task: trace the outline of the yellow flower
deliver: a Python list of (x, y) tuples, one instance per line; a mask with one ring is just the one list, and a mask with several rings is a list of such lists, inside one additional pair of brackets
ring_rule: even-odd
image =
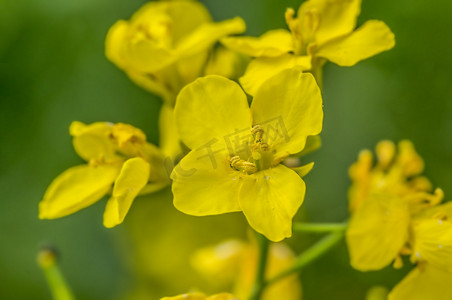
[(371, 152), (367, 150), (362, 151), (357, 162), (350, 167), (350, 175), (352, 182), (349, 192), (349, 207), (352, 215), (346, 237), (351, 259), (351, 263), (354, 268), (363, 271), (381, 269), (395, 260), (394, 267), (401, 267), (400, 255), (410, 253), (407, 243), (411, 241), (410, 231), (413, 216), (441, 202), (443, 194), (439, 188), (431, 195), (432, 186), (425, 177), (420, 176), (424, 166), (422, 159), (415, 151), (411, 142), (403, 141), (399, 143), (399, 151), (396, 156), (396, 146), (391, 141), (382, 141), (377, 145), (376, 150), (378, 160), (375, 168), (373, 165)]
[(220, 40), (225, 46), (256, 58), (250, 63), (244, 76), (240, 78), (241, 84), (249, 94), (254, 95), (261, 84), (268, 78), (286, 68), (297, 67), (303, 70), (310, 70), (314, 73), (319, 73), (322, 66), (328, 60), (341, 66), (352, 66), (360, 61), (392, 48), (395, 43), (393, 34), (383, 22), (375, 20), (368, 21), (354, 31), (360, 11), (361, 0), (310, 0), (303, 3), (298, 10), (297, 18), (294, 17), (295, 11), (290, 8), (286, 11), (285, 18), (290, 31), (284, 29), (272, 30), (259, 37), (228, 37)]
[[(234, 295), (241, 299), (248, 299), (251, 293), (256, 276), (258, 256), (258, 246), (254, 243), (245, 243), (238, 240), (227, 240), (217, 245), (200, 249), (193, 255), (192, 264), (196, 270), (212, 281), (218, 286), (228, 286), (233, 284)], [(261, 299), (266, 300), (282, 299), (287, 300), (301, 300), (301, 284), (296, 274), (287, 277), (267, 287), (262, 294)], [(295, 256), (288, 246), (282, 243), (275, 243), (270, 245), (266, 272), (264, 276), (268, 279), (276, 275), (290, 267), (295, 262)]]
[(294, 68), (284, 71), (270, 79), (258, 91), (249, 108), (246, 95), (236, 83), (225, 78), (213, 75), (198, 79), (184, 88), (179, 94), (175, 109), (175, 118), (181, 139), (191, 150), (172, 171), (174, 204), (177, 209), (187, 214), (199, 216), (221, 214), (231, 212), (243, 211), (251, 227), (273, 241), (278, 241), (291, 236), (292, 226), (292, 219), (303, 201), (305, 192), (305, 184), (296, 172), (280, 163), (289, 155), (300, 152), (305, 146), (307, 136), (320, 134), (323, 116), (320, 91), (312, 74), (303, 74)]
[(388, 300), (403, 300), (407, 299), (414, 300), (437, 299), (452, 299), (452, 291), (450, 284), (452, 281), (452, 272), (448, 271), (427, 263), (419, 265), (415, 268), (397, 285), (393, 289), (388, 296)]
[(433, 207), (415, 216), (412, 227), (411, 255), (410, 260), (418, 265), (393, 289), (389, 295), (389, 300), (418, 299), (452, 299), (452, 291), (450, 288), (450, 283), (452, 279), (452, 240), (452, 201), (447, 203)]
[(106, 38), (106, 56), (128, 75), (136, 84), (162, 97), (168, 104), (173, 105), (177, 94), (182, 87), (197, 78), (202, 73), (213, 45), (221, 38), (230, 34), (241, 33), (245, 30), (245, 25), (242, 19), (238, 18), (214, 23), (205, 7), (197, 1), (176, 1), (159, 1), (147, 3), (135, 13), (129, 21), (121, 20), (115, 23), (110, 29)]
[(164, 170), (163, 159), (159, 150), (153, 145), (146, 142), (146, 136), (142, 131), (129, 125), (121, 123), (114, 124), (105, 122), (98, 122), (88, 125), (78, 122), (73, 122), (70, 127), (70, 133), (73, 137), (74, 148), (78, 155), (89, 163), (70, 168), (58, 176), (48, 187), (42, 200), (39, 205), (39, 219), (53, 219), (66, 216), (93, 204), (111, 192), (111, 196), (107, 203), (104, 215), (104, 227), (114, 227), (122, 222), (134, 199), (137, 195), (155, 191), (169, 184), (169, 180)]
[(452, 299), (452, 291), (449, 286), (452, 279), (452, 211), (452, 202), (438, 205), (444, 196), (439, 188), (431, 195), (431, 185), (427, 179), (419, 175), (425, 165), (409, 141), (399, 142), (399, 152), (396, 156), (396, 146), (387, 140), (378, 144), (376, 149), (378, 161), (376, 166), (372, 169), (372, 154), (368, 151), (363, 151), (356, 163), (351, 166), (350, 173), (353, 183), (349, 191), (350, 209), (352, 216), (347, 234), (347, 242), (353, 267), (363, 271), (381, 269), (394, 260), (394, 267), (402, 267), (401, 255), (409, 255), (412, 263), (417, 265), (388, 295), (388, 300), (420, 299)]
[(237, 298), (232, 295), (227, 293), (223, 293), (217, 294), (210, 296), (205, 296), (204, 294), (200, 293), (190, 293), (188, 294), (184, 294), (172, 297), (165, 297), (160, 299), (163, 300), (238, 300), (238, 298)]

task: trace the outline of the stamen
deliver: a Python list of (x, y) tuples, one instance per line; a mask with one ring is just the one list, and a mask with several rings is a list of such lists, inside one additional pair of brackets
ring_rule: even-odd
[(253, 134), (254, 138), (254, 142), (257, 143), (263, 142), (262, 141), (264, 131), (261, 125), (254, 125), (251, 130), (251, 134)]
[(265, 142), (264, 141), (263, 136), (264, 138), (264, 131), (261, 125), (255, 125), (251, 130), (251, 134), (253, 135), (254, 139), (254, 141), (251, 147), (253, 152), (261, 150), (266, 151), (269, 149), (269, 145)]
[(285, 13), (285, 19), (288, 26), (292, 34), (293, 38), (294, 52), (296, 55), (300, 55), (304, 52), (305, 52), (304, 48), (303, 37), (301, 31), (301, 27), (299, 18), (295, 18), (295, 10), (291, 8), (288, 8)]
[(248, 174), (252, 174), (257, 172), (258, 170), (255, 164), (241, 159), (239, 156), (235, 156), (230, 159), (230, 167), (235, 170), (238, 171), (240, 171)]

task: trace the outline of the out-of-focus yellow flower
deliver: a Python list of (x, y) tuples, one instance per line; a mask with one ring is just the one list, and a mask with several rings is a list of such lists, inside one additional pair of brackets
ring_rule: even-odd
[(422, 263), (415, 268), (397, 285), (394, 288), (388, 295), (388, 300), (403, 300), (407, 299), (414, 300), (437, 299), (452, 299), (452, 291), (450, 284), (452, 281), (452, 272), (443, 269), (427, 263)]
[(176, 123), (183, 142), (192, 150), (181, 161), (172, 172), (174, 201), (175, 207), (185, 213), (198, 216), (222, 214), (230, 212), (243, 211), (251, 227), (273, 241), (279, 241), (292, 235), (292, 219), (303, 201), (305, 192), (305, 183), (297, 173), (280, 163), (289, 155), (300, 152), (305, 147), (307, 136), (320, 134), (323, 118), (322, 101), (319, 89), (312, 74), (304, 74), (294, 69), (288, 69), (273, 77), (260, 88), (250, 107), (245, 94), (238, 84), (225, 78), (211, 75), (197, 80), (183, 89), (178, 97), (175, 110)]
[[(219, 46), (214, 49), (209, 58), (205, 67), (204, 74), (207, 75), (218, 75), (235, 80), (242, 74), (245, 68), (247, 61), (246, 57), (238, 53), (221, 46)], [(173, 107), (167, 104), (164, 104), (161, 109), (159, 119), (159, 128), (160, 138), (159, 145), (163, 154), (172, 160), (167, 163), (172, 163), (172, 165), (180, 160), (184, 153), (176, 127), (174, 117), (174, 111)]]
[(202, 4), (196, 1), (189, 1), (175, 0), (173, 1), (159, 1), (147, 3), (135, 13), (129, 21), (121, 20), (115, 23), (110, 29), (106, 38), (106, 56), (120, 68), (138, 85), (162, 97), (168, 104), (173, 105), (177, 94), (183, 86), (202, 75), (212, 46), (221, 38), (231, 34), (242, 33), (245, 29), (245, 24), (241, 18), (237, 18), (215, 23), (206, 9)]
[(431, 195), (432, 187), (429, 181), (420, 175), (423, 170), (424, 164), (421, 158), (415, 151), (411, 142), (403, 141), (399, 143), (397, 156), (395, 145), (389, 141), (381, 141), (376, 148), (378, 162), (373, 168), (373, 158), (371, 152), (367, 150), (362, 151), (357, 162), (350, 167), (350, 175), (352, 182), (349, 192), (349, 206), (352, 216), (346, 236), (351, 258), (351, 263), (354, 268), (364, 271), (381, 269), (396, 259), (395, 266), (399, 266), (401, 262), (399, 254), (407, 254), (406, 245), (409, 241), (412, 216), (441, 202), (443, 194), (439, 188)]
[(159, 150), (154, 145), (147, 143), (145, 134), (140, 130), (130, 125), (121, 123), (114, 124), (105, 122), (97, 122), (89, 125), (79, 122), (73, 122), (70, 127), (70, 133), (73, 137), (74, 148), (78, 155), (89, 163), (70, 168), (61, 174), (51, 183), (39, 205), (39, 218), (44, 219), (53, 219), (66, 216), (93, 204), (110, 192), (111, 196), (107, 203), (104, 215), (104, 226), (109, 227), (114, 227), (122, 222), (136, 196), (140, 194), (149, 193), (160, 189), (169, 184), (169, 179), (164, 169), (163, 158)]
[(452, 291), (450, 287), (450, 283), (452, 279), (452, 262), (450, 258), (452, 257), (452, 201), (447, 203), (431, 208), (416, 216), (413, 221), (412, 232), (413, 239), (410, 244), (410, 260), (418, 265), (397, 285), (396, 285), (389, 295), (388, 300), (398, 300), (411, 299), (415, 300), (428, 299), (452, 299)]
[(388, 296), (390, 300), (447, 298), (452, 296), (452, 292), (448, 283), (452, 278), (452, 201), (438, 206), (443, 198), (443, 193), (439, 188), (432, 194), (432, 187), (429, 181), (420, 175), (424, 167), (424, 163), (409, 141), (400, 141), (397, 154), (395, 145), (387, 140), (378, 144), (376, 148), (378, 162), (374, 168), (372, 154), (366, 150), (361, 153), (357, 162), (350, 167), (350, 176), (353, 182), (349, 191), (350, 209), (352, 216), (346, 235), (352, 266), (361, 271), (381, 269), (393, 261), (396, 268), (403, 266), (401, 255), (409, 255), (411, 263), (417, 263), (417, 267), (404, 279), (393, 290)]
[(208, 296), (203, 295), (205, 294), (199, 293), (187, 293), (189, 294), (184, 294), (172, 297), (165, 297), (160, 299), (163, 300), (239, 300), (239, 299), (230, 294), (226, 293), (214, 294), (216, 295)]
[(203, 275), (208, 280), (217, 286), (224, 287), (229, 285), (237, 279), (237, 276), (242, 265), (243, 255), (246, 251), (248, 245), (240, 240), (231, 239), (216, 245), (202, 248), (198, 250), (192, 255), (191, 264), (196, 271)]
[(429, 209), (422, 213), (417, 215), (413, 218), (411, 231), (412, 231), (413, 240), (411, 243), (411, 250), (412, 248), (410, 259), (412, 263), (425, 261), (430, 264), (452, 272), (452, 260), (450, 259), (452, 256), (452, 202), (448, 202)]
[[(229, 240), (217, 245), (201, 249), (194, 254), (192, 260), (192, 264), (196, 270), (212, 281), (223, 287), (232, 285), (234, 294), (240, 299), (248, 299), (251, 293), (257, 272), (258, 248), (255, 243), (245, 243), (238, 240)], [(262, 294), (261, 299), (266, 300), (282, 299), (287, 300), (301, 300), (301, 285), (297, 275), (295, 274), (267, 287)], [(287, 245), (281, 243), (270, 245), (266, 272), (264, 276), (268, 279), (278, 274), (292, 265), (296, 257)]]
[(374, 286), (367, 291), (365, 300), (387, 300), (387, 298), (389, 291), (386, 287), (380, 286)]
[(294, 10), (290, 8), (286, 11), (285, 18), (290, 31), (284, 29), (272, 30), (259, 37), (225, 37), (220, 42), (232, 49), (257, 58), (250, 63), (244, 76), (240, 78), (241, 84), (249, 94), (254, 95), (261, 84), (268, 78), (285, 68), (295, 67), (318, 74), (324, 63), (328, 60), (341, 66), (352, 66), (360, 61), (392, 48), (395, 43), (393, 34), (383, 22), (375, 20), (368, 21), (355, 30), (358, 16), (360, 12), (361, 0), (308, 0), (299, 7), (296, 19)]

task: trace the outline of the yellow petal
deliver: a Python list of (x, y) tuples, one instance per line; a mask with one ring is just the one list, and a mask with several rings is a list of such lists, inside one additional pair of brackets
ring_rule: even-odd
[(357, 18), (360, 12), (361, 0), (311, 0), (303, 3), (298, 10), (298, 18), (300, 19), (301, 33), (305, 38), (315, 34), (315, 42), (321, 44), (332, 39), (352, 32), (356, 25)]
[[(174, 81), (179, 81), (177, 91), (178, 92), (186, 85), (197, 79), (199, 77), (205, 75), (204, 71), (207, 63), (207, 60), (212, 50), (213, 49), (209, 48), (205, 51), (201, 51), (189, 56), (184, 56), (180, 59), (179, 59), (175, 65), (179, 78)], [(170, 73), (168, 76), (176, 76)]]
[(169, 297), (164, 297), (159, 300), (207, 300), (205, 295), (200, 293), (190, 293), (188, 294), (182, 294), (177, 296)]
[(412, 260), (419, 260), (428, 262), (429, 264), (452, 272), (452, 222), (446, 218), (442, 219), (438, 218), (421, 219), (416, 221), (413, 227), (413, 233), (414, 239)]
[(301, 177), (303, 177), (307, 175), (312, 169), (314, 165), (314, 162), (312, 162), (305, 165), (299, 167), (291, 168), (294, 171)]
[(397, 256), (408, 238), (408, 228), (410, 220), (409, 210), (406, 203), (398, 198), (392, 197), (385, 195), (371, 195), (366, 199), (352, 216), (346, 234), (346, 239), (350, 255), (351, 265), (356, 269), (361, 271), (378, 270), (390, 264)]
[(97, 122), (87, 125), (81, 122), (73, 121), (70, 127), (70, 133), (73, 137), (73, 145), (75, 150), (80, 157), (87, 161), (99, 159), (108, 160), (119, 159), (115, 154), (116, 148), (110, 136), (114, 126), (112, 123), (102, 122)]
[(125, 64), (127, 68), (137, 72), (153, 73), (166, 67), (175, 62), (179, 57), (174, 51), (173, 45), (178, 44), (198, 29), (200, 25), (211, 21), (210, 16), (203, 5), (194, 1), (163, 1), (148, 3), (139, 9), (132, 17), (128, 25), (127, 33), (122, 36), (116, 35), (121, 41), (117, 43), (120, 47), (120, 52)]
[(451, 201), (438, 205), (437, 205), (430, 208), (415, 216), (418, 218), (425, 218), (423, 219), (432, 218), (452, 219), (452, 202)]
[(119, 68), (124, 69), (126, 68), (127, 64), (123, 57), (122, 46), (126, 36), (129, 27), (128, 22), (123, 20), (118, 20), (115, 24), (111, 26), (106, 36), (105, 45), (105, 54), (107, 58), (118, 66)]
[(306, 141), (306, 145), (305, 146), (301, 152), (295, 154), (296, 157), (302, 157), (315, 151), (321, 147), (322, 143), (321, 139), (319, 135), (315, 135), (317, 136), (308, 136)]
[(264, 129), (264, 135), (267, 129), (267, 135), (268, 143), (274, 146), (277, 152), (276, 156), (284, 156), (300, 152), (304, 147), (308, 136), (319, 134), (322, 128), (323, 117), (322, 100), (319, 88), (313, 76), (308, 73), (303, 73), (296, 69), (289, 69), (279, 73), (265, 82), (257, 92), (251, 105), (254, 124), (260, 124)]
[(127, 66), (138, 72), (147, 73), (152, 73), (160, 70), (175, 62), (177, 55), (171, 50), (150, 40), (141, 32), (136, 32), (133, 37), (125, 41), (123, 45), (123, 57), (127, 59)]
[(205, 75), (219, 75), (230, 79), (237, 80), (239, 76), (243, 74), (249, 61), (249, 58), (239, 53), (226, 48), (222, 46), (217, 46), (211, 55), (205, 70)]
[[(150, 2), (144, 6), (153, 4), (157, 6), (169, 16), (172, 21), (171, 24), (171, 31), (173, 44), (177, 44), (181, 40), (188, 36), (202, 24), (213, 21), (208, 11), (204, 5), (197, 1), (160, 1), (158, 2)], [(143, 15), (141, 18), (148, 20), (150, 16)]]
[(174, 113), (179, 134), (182, 140), (189, 148), (194, 149), (211, 142), (214, 138), (221, 139), (233, 134), (238, 130), (246, 130), (251, 128), (251, 117), (246, 96), (238, 84), (221, 76), (210, 75), (203, 78), (200, 78), (185, 87), (180, 93), (177, 99)]
[(235, 281), (238, 272), (242, 266), (241, 260), (245, 249), (245, 243), (235, 239), (231, 239), (216, 245), (202, 248), (196, 251), (191, 258), (191, 264), (195, 270), (216, 285), (226, 286)]
[(216, 42), (223, 37), (232, 34), (236, 34), (244, 32), (246, 28), (244, 21), (241, 18), (237, 17), (235, 18), (215, 23), (206, 23), (201, 25), (197, 29), (184, 39), (176, 47), (176, 53), (181, 56), (185, 56), (186, 57), (208, 49), (210, 47)]
[(286, 69), (295, 67), (301, 70), (309, 70), (311, 67), (311, 57), (307, 56), (295, 56), (291, 54), (286, 54), (281, 56), (272, 58), (256, 58), (250, 62), (244, 75), (239, 80), (242, 86), (247, 93), (253, 96), (255, 95), (257, 91), (264, 82), (273, 76)]
[[(181, 60), (173, 54), (173, 46), (186, 38), (202, 24), (212, 21), (207, 9), (201, 4), (195, 1), (163, 1), (161, 2), (151, 2), (144, 5), (134, 14), (130, 21), (121, 20), (112, 26), (107, 35), (106, 42), (106, 54), (109, 59), (126, 72), (131, 79), (140, 86), (160, 96), (169, 104), (173, 105), (176, 95), (182, 86), (174, 86), (175, 83), (184, 85), (193, 79), (183, 82), (178, 76), (185, 77), (186, 70), (199, 76), (199, 70), (194, 70), (193, 59), (191, 65), (183, 68), (178, 67), (180, 75), (174, 74), (168, 75), (166, 69), (175, 69), (173, 62)], [(135, 49), (133, 45), (144, 39), (144, 45)], [(198, 65), (204, 65), (207, 51), (200, 60)], [(154, 52), (160, 53), (164, 56), (169, 55), (169, 59), (156, 56)], [(151, 51), (147, 52), (146, 47), (151, 48)], [(137, 51), (142, 48), (142, 52)]]
[(434, 266), (426, 263), (418, 266), (407, 275), (390, 293), (387, 300), (407, 300), (405, 299), (414, 300), (439, 299), (452, 299), (452, 291), (451, 286), (452, 278), (452, 274)]
[(396, 163), (402, 168), (402, 171), (405, 176), (411, 176), (421, 174), (424, 168), (424, 163), (422, 158), (416, 151), (412, 142), (408, 140), (403, 140), (398, 143), (399, 150), (399, 154), (396, 159)]
[(348, 193), (349, 203), (349, 212), (354, 213), (368, 196), (371, 188), (371, 171), (373, 164), (373, 155), (371, 151), (367, 150), (362, 150), (359, 154), (358, 161), (352, 164), (349, 169), (349, 174), (352, 184), (349, 189)]
[(320, 46), (315, 53), (316, 56), (323, 57), (341, 66), (353, 66), (358, 62), (394, 47), (395, 43), (394, 35), (384, 22), (375, 20), (368, 21), (351, 34), (342, 38), (339, 38)]
[(238, 202), (238, 194), (240, 183), (239, 172), (235, 171), (230, 167), (225, 143), (218, 141), (208, 147), (190, 151), (174, 169), (171, 175), (173, 181), (172, 188), (174, 200), (174, 206), (179, 210), (187, 214), (196, 216), (213, 215), (237, 211), (241, 211)]
[(293, 50), (293, 42), (291, 33), (284, 29), (279, 29), (275, 30), (271, 30), (259, 37), (227, 37), (222, 39), (221, 43), (230, 49), (254, 57), (276, 57), (287, 53)]
[(387, 170), (392, 162), (395, 156), (396, 150), (395, 144), (391, 141), (387, 140), (384, 140), (379, 142), (376, 146), (375, 150), (377, 158), (378, 166), (383, 170)]
[(150, 75), (138, 72), (130, 71), (125, 72), (131, 80), (136, 84), (142, 88), (162, 98), (162, 99), (166, 105), (173, 105), (175, 101), (176, 96), (172, 90), (165, 84), (165, 82), (155, 76), (148, 76)]
[[(276, 299), (293, 300), (301, 300), (302, 290), (300, 281), (298, 276), (294, 274), (283, 279), (266, 288), (262, 296), (262, 300), (272, 300)], [(269, 251), (269, 259), (265, 276), (268, 279), (291, 267), (296, 259), (295, 255), (287, 245), (283, 243), (279, 243), (277, 244), (271, 244)]]
[(73, 213), (91, 205), (102, 198), (110, 189), (119, 171), (119, 165), (101, 165), (94, 167), (87, 165), (82, 165), (70, 168), (58, 176), (49, 186), (46, 191), (42, 200), (39, 205), (39, 219), (51, 219), (63, 217)]
[(240, 192), (239, 198), (240, 206), (248, 221), (251, 227), (258, 232), (264, 235), (271, 241), (279, 241), (292, 235), (292, 219), (295, 214), (303, 202), (306, 188), (304, 181), (294, 172), (282, 164), (277, 167), (261, 171), (243, 178), (243, 183)]
[(148, 181), (149, 178), (150, 168), (149, 164), (141, 158), (137, 157), (125, 161), (118, 177), (115, 182), (113, 190), (112, 197), (108, 200), (104, 214), (104, 226), (110, 228), (122, 223), (126, 215), (130, 208), (133, 201), (138, 194)]
[(174, 116), (174, 112), (173, 108), (167, 105), (162, 105), (159, 118), (159, 130), (160, 140), (159, 144), (161, 151), (165, 157), (169, 157), (173, 161), (178, 156), (182, 154), (179, 135), (177, 130), (176, 123)]

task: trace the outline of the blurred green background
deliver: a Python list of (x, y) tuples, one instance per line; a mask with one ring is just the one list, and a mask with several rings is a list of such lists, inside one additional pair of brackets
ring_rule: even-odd
[[(47, 186), (55, 176), (67, 168), (81, 162), (72, 149), (67, 127), (74, 120), (88, 122), (105, 121), (130, 123), (144, 130), (151, 142), (157, 143), (157, 118), (160, 100), (137, 87), (119, 70), (104, 57), (104, 38), (108, 29), (116, 20), (129, 18), (145, 1), (131, 0), (38, 0), (20, 1), (0, 0), (0, 299), (51, 299), (43, 276), (34, 261), (40, 246), (50, 243), (56, 246), (62, 254), (61, 266), (78, 299), (117, 299), (133, 284), (130, 268), (134, 259), (128, 245), (127, 231), (134, 227), (133, 219), (145, 218), (151, 226), (144, 226), (139, 234), (150, 242), (165, 243), (159, 235), (163, 233), (187, 240), (188, 232), (170, 223), (174, 219), (202, 227), (206, 224), (214, 224), (214, 230), (200, 232), (193, 244), (212, 243), (237, 234), (239, 226), (228, 224), (232, 220), (242, 221), (241, 217), (191, 218), (174, 211), (161, 215), (154, 213), (163, 206), (171, 210), (166, 190), (155, 197), (138, 199), (124, 225), (112, 230), (102, 228), (103, 201), (70, 217), (52, 221), (38, 221), (38, 203)], [(359, 22), (379, 18), (387, 23), (396, 35), (396, 48), (346, 69), (327, 63), (324, 75), (325, 118), (322, 149), (306, 158), (316, 162), (315, 170), (307, 177), (308, 193), (301, 213), (312, 221), (341, 221), (347, 217), (348, 168), (362, 148), (372, 148), (381, 139), (411, 139), (426, 163), (426, 174), (436, 186), (443, 188), (448, 200), (452, 192), (452, 37), (451, 1), (441, 0), (427, 3), (419, 0), (379, 1), (364, 0)], [(341, 244), (325, 257), (304, 270), (302, 277), (305, 299), (363, 299), (367, 289), (376, 284), (391, 288), (408, 270), (396, 271), (389, 268), (379, 272), (361, 273), (350, 269), (345, 245)], [(249, 35), (257, 35), (273, 28), (285, 27), (283, 15), (286, 7), (299, 7), (300, 1), (249, 0), (204, 1), (216, 21), (240, 15), (246, 20)], [(296, 249), (302, 248), (313, 237), (297, 235)], [(188, 252), (189, 245), (178, 250)]]

